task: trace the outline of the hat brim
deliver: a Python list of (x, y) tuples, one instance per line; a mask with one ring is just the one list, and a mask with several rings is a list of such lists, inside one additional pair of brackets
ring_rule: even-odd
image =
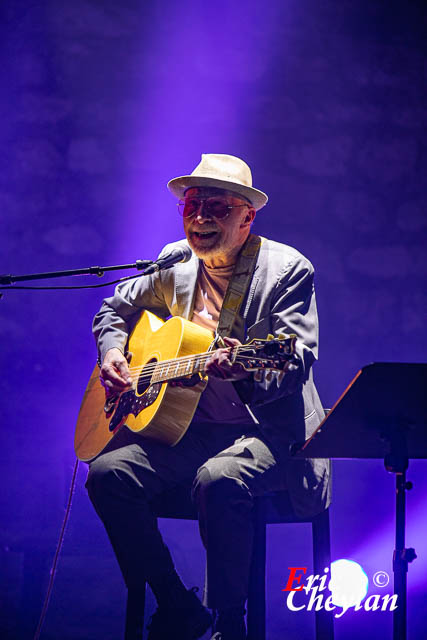
[(243, 185), (234, 182), (207, 177), (195, 176), (188, 175), (175, 178), (168, 182), (167, 187), (171, 193), (179, 199), (184, 197), (185, 191), (192, 187), (214, 187), (230, 191), (243, 196), (251, 202), (253, 206), (257, 211), (263, 207), (268, 202), (268, 196), (263, 192), (257, 189)]

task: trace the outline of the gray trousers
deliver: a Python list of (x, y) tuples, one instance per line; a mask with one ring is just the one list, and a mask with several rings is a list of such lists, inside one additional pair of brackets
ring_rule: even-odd
[(150, 500), (165, 491), (181, 486), (187, 486), (198, 509), (200, 532), (207, 556), (204, 604), (210, 608), (217, 609), (243, 605), (247, 597), (250, 564), (253, 540), (252, 512), (253, 498), (274, 490), (285, 489), (285, 463), (278, 463), (275, 455), (254, 424), (246, 425), (193, 423), (176, 447), (169, 447), (134, 435), (116, 449), (103, 454), (91, 463), (86, 484), (90, 498), (106, 529), (120, 566), (126, 584), (129, 589), (141, 589), (143, 582), (170, 572), (174, 567), (170, 553), (162, 538), (150, 507)]

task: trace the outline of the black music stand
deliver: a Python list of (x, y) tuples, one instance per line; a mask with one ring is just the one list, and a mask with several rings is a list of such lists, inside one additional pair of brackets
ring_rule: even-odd
[(412, 488), (412, 483), (406, 481), (406, 472), (410, 458), (427, 458), (427, 364), (387, 363), (374, 363), (364, 367), (360, 370), (309, 440), (302, 444), (293, 446), (295, 457), (348, 459), (361, 458), (382, 458), (388, 471), (396, 474), (396, 546), (393, 557), (394, 591), (397, 596), (397, 607), (393, 613), (393, 640), (406, 640), (407, 626), (406, 622), (407, 584), (408, 563), (416, 558), (415, 549), (405, 547), (405, 491)]

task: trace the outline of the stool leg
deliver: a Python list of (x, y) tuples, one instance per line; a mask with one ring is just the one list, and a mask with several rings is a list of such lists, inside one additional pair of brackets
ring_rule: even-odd
[(247, 608), (247, 640), (265, 640), (266, 612), (265, 581), (266, 559), (266, 525), (262, 510), (256, 499), (254, 509), (254, 530), (253, 549), (250, 573), (249, 584)]
[[(325, 567), (330, 567), (331, 560), (330, 543), (329, 509), (321, 513), (312, 520), (313, 552), (313, 561), (315, 574), (323, 575)], [(315, 612), (316, 640), (334, 640), (333, 612), (322, 609)]]
[(145, 587), (144, 589), (132, 590), (133, 589), (128, 590), (126, 613), (125, 636), (124, 635), (125, 640), (142, 640), (143, 636), (145, 600)]

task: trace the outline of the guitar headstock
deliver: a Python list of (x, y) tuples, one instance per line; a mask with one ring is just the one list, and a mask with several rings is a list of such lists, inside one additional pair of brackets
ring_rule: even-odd
[(249, 371), (268, 370), (285, 372), (291, 362), (295, 360), (295, 351), (296, 335), (292, 334), (288, 335), (280, 334), (276, 337), (269, 334), (266, 339), (261, 339), (255, 338), (249, 343), (238, 348), (238, 354), (236, 359), (245, 369)]

